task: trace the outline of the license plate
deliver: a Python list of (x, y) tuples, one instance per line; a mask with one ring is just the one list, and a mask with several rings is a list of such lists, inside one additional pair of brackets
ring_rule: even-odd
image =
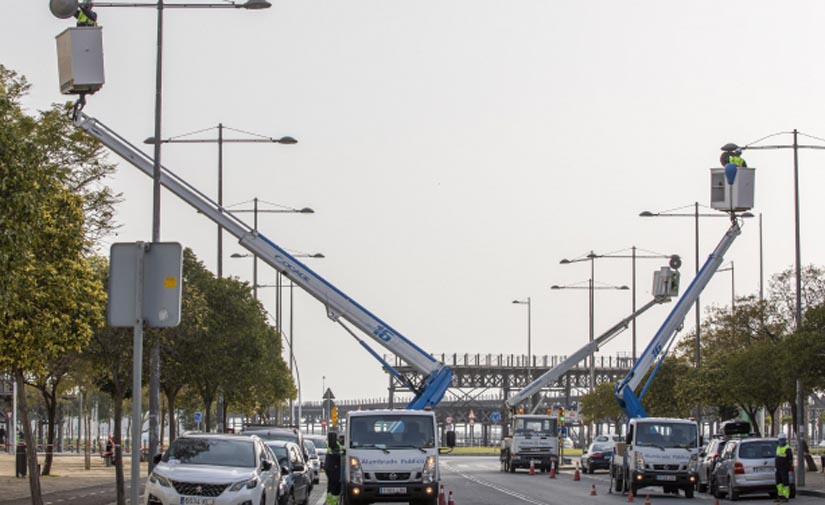
[(677, 480), (675, 475), (657, 475), (655, 480), (666, 481), (675, 481)]
[(180, 505), (215, 505), (215, 497), (202, 497), (190, 496), (180, 497)]
[(775, 471), (774, 467), (756, 467), (752, 470), (756, 473), (774, 472)]
[(379, 494), (384, 495), (391, 495), (406, 494), (408, 488), (404, 487), (380, 487), (379, 490)]

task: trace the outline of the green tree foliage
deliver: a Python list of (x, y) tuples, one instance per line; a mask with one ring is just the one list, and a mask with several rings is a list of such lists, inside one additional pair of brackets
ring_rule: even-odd
[(582, 417), (582, 422), (586, 423), (601, 422), (609, 422), (618, 426), (623, 423), (625, 418), (623, 412), (619, 406), (614, 394), (615, 383), (603, 383), (597, 385), (592, 391), (582, 396), (581, 401), (580, 413)]
[[(73, 193), (70, 183), (73, 167), (64, 165), (65, 158), (56, 154), (58, 140), (48, 138), (57, 116), (46, 113), (34, 118), (24, 112), (21, 103), (29, 88), (26, 79), (0, 65), (0, 158), (0, 270), (3, 274), (0, 278), (0, 369), (12, 370), (21, 392), (28, 374), (46, 374), (45, 365), (56, 358), (81, 349), (102, 321), (103, 291), (83, 253), (87, 247), (83, 196)], [(27, 417), (25, 395), (20, 395), (25, 439), (29, 449), (29, 476), (33, 504), (42, 502), (33, 443)]]

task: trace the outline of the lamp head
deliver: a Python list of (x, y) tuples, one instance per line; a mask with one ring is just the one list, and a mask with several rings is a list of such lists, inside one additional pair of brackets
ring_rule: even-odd
[(264, 0), (248, 0), (240, 6), (245, 9), (254, 10), (265, 9), (271, 7), (271, 2)]
[(298, 141), (294, 138), (290, 136), (284, 136), (277, 140), (278, 143), (289, 145), (293, 145), (298, 143)]
[(52, 14), (56, 17), (62, 19), (73, 17), (78, 8), (78, 0), (50, 0), (49, 7)]
[(721, 147), (722, 152), (723, 151), (728, 152), (736, 152), (738, 151), (741, 155), (741, 147), (734, 143), (728, 143)]
[(653, 217), (655, 214), (649, 211), (644, 211), (639, 214), (640, 217)]
[(306, 207), (304, 208), (303, 208), (298, 211), (299, 213), (310, 214), (314, 213), (314, 210), (311, 208)]

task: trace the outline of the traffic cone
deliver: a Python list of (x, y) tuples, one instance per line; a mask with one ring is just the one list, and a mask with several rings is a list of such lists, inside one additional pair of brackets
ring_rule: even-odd
[(632, 503), (634, 498), (632, 488), (628, 490), (628, 500), (626, 500), (630, 503)]
[(529, 471), (529, 475), (535, 475), (535, 466), (533, 461), (531, 459), (530, 464)]
[(453, 498), (453, 494), (451, 490), (449, 492), (448, 501), (448, 505), (455, 505), (454, 499)]
[(650, 497), (649, 493), (647, 496), (646, 494), (645, 505), (651, 505)]
[(443, 484), (441, 484), (440, 487), (438, 497), (438, 505), (446, 505), (446, 497), (445, 497)]
[(596, 496), (597, 494), (595, 486), (595, 484), (592, 484), (591, 490), (589, 495), (592, 496)]
[(580, 481), (580, 472), (578, 466), (579, 465), (577, 465), (574, 472), (573, 479), (575, 481)]
[(551, 462), (551, 466), (549, 474), (549, 478), (553, 480), (556, 476), (556, 472), (555, 463), (553, 462)]

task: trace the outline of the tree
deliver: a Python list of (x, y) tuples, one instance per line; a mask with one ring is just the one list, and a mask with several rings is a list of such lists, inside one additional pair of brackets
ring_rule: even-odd
[(24, 385), (28, 374), (44, 372), (43, 364), (57, 357), (80, 349), (89, 339), (93, 330), (102, 323), (103, 292), (83, 254), (87, 244), (84, 231), (83, 197), (72, 193), (66, 182), (71, 167), (63, 166), (51, 150), (54, 145), (42, 142), (51, 124), (48, 118), (32, 118), (25, 114), (20, 103), (29, 88), (26, 79), (0, 65), (0, 161), (0, 270), (3, 274), (0, 278), (0, 369), (10, 370), (14, 376), (20, 393), (20, 406), (27, 447), (32, 504), (42, 503), (35, 449), (29, 424)]
[(607, 421), (619, 426), (623, 422), (625, 415), (619, 406), (614, 393), (615, 383), (600, 383), (592, 391), (582, 396), (580, 412), (583, 423), (589, 423)]

